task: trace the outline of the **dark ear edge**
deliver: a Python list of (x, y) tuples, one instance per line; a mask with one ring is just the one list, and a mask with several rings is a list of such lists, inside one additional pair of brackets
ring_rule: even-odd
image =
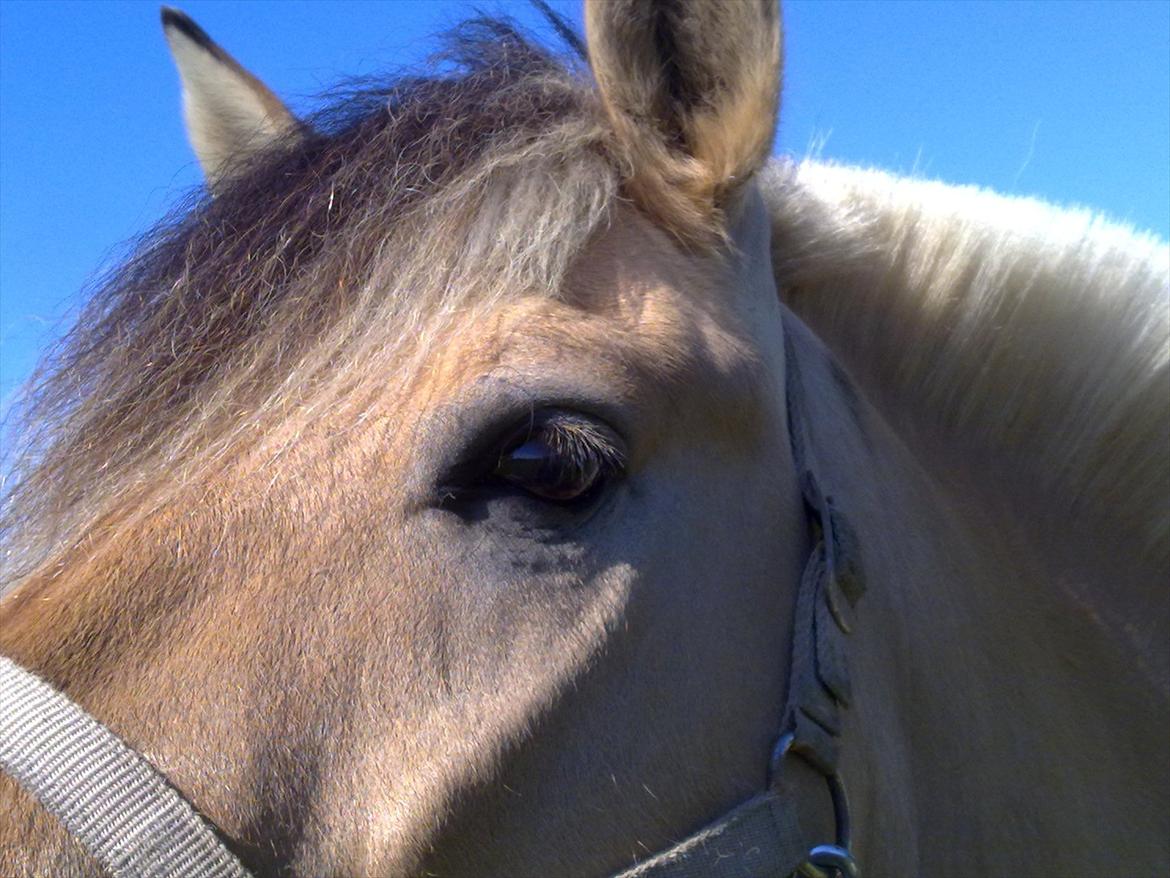
[(163, 6), (160, 12), (162, 27), (182, 82), (184, 116), (189, 140), (211, 188), (216, 190), (249, 162), (250, 158), (280, 143), (303, 134), (301, 125), (272, 91), (241, 65), (186, 14), (177, 9)]
[(178, 9), (164, 5), (160, 9), (161, 24), (165, 31), (169, 29), (174, 29), (191, 41), (221, 60), (225, 54), (220, 48), (198, 24), (185, 13)]

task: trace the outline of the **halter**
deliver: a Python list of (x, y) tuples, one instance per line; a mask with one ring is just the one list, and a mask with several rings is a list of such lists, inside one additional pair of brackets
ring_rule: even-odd
[[(793, 457), (815, 542), (797, 591), (787, 697), (769, 767), (767, 788), (693, 835), (613, 878), (859, 878), (860, 871), (852, 855), (848, 799), (838, 771), (842, 713), (851, 698), (845, 639), (851, 630), (849, 614), (864, 591), (856, 538), (831, 497), (823, 494), (807, 462), (802, 383), (793, 352), (793, 340), (786, 330), (787, 405)], [(214, 829), (148, 761), (62, 693), (7, 658), (0, 656), (0, 766), (42, 803), (114, 878), (249, 878), (249, 873), (223, 842)], [(790, 787), (793, 773), (811, 771), (823, 778), (833, 811), (835, 830), (833, 842), (809, 846), (810, 831), (800, 823), (800, 804)]]
[[(844, 784), (838, 772), (842, 711), (850, 703), (850, 684), (843, 640), (852, 631), (847, 616), (865, 589), (853, 549), (856, 545), (852, 530), (835, 508), (831, 497), (822, 495), (814, 477), (807, 469), (800, 480), (806, 506), (812, 514), (815, 544), (802, 576), (796, 599), (788, 695), (781, 722), (782, 731), (771, 756), (766, 790), (667, 850), (615, 876), (619, 878), (757, 878), (860, 878), (860, 870), (852, 855), (849, 804)], [(809, 846), (810, 833), (800, 820), (800, 802), (789, 788), (792, 772), (812, 770), (824, 779), (836, 823), (833, 842)]]
[[(780, 724), (781, 732), (771, 755), (766, 789), (676, 845), (614, 877), (628, 878), (860, 878), (860, 870), (852, 854), (849, 807), (845, 787), (838, 771), (843, 710), (852, 700), (845, 639), (851, 632), (850, 612), (865, 591), (856, 535), (831, 498), (823, 493), (809, 465), (807, 428), (804, 419), (803, 383), (794, 353), (794, 340), (785, 325), (785, 350), (787, 409), (793, 461), (799, 475), (804, 505), (813, 530), (814, 546), (802, 574), (795, 605), (787, 697)], [(811, 771), (823, 778), (833, 809), (835, 829), (833, 842), (809, 846), (810, 831), (800, 822), (800, 803), (791, 790), (792, 773)]]

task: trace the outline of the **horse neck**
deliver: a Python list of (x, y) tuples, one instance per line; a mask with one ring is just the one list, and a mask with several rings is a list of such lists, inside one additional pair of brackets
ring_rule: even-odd
[(977, 499), (994, 518), (1012, 520), (1012, 536), (1027, 542), (1018, 554), (1045, 556), (1050, 578), (1066, 583), (1061, 600), (1095, 616), (1132, 655), (1164, 701), (1170, 698), (1170, 613), (1164, 585), (1170, 578), (1170, 456), (1165, 448), (1170, 422), (1164, 387), (1170, 378), (1170, 250), (1165, 243), (1082, 212), (1060, 211), (1038, 202), (919, 180), (897, 179), (880, 172), (809, 164), (772, 168), (763, 186), (773, 222), (772, 245), (777, 282), (783, 297), (851, 372), (866, 398), (914, 455), (971, 510)]
[[(909, 770), (922, 874), (967, 874), (975, 865), (980, 874), (1030, 874), (1051, 866), (1056, 874), (1108, 874), (1110, 865), (1100, 840), (1102, 820), (1124, 824), (1117, 841), (1158, 861), (1163, 855), (1166, 803), (1151, 802), (1150, 776), (1167, 775), (1164, 733), (1170, 710), (1116, 624), (1097, 613), (1083, 595), (1106, 592), (1112, 579), (1150, 575), (1133, 565), (1104, 570), (1087, 554), (1059, 556), (1024, 524), (1029, 516), (984, 494), (976, 473), (956, 469), (943, 473), (917, 456), (898, 468), (909, 484), (890, 499), (900, 499), (900, 519), (870, 514), (860, 537), (867, 546), (890, 541), (874, 553), (874, 627), (865, 634), (891, 640), (863, 651), (866, 668), (885, 670), (864, 687), (869, 693), (898, 691), (902, 767)], [(964, 840), (948, 850), (931, 846), (937, 839)], [(1036, 850), (1048, 850), (1046, 863), (1029, 860)], [(1092, 534), (1081, 533), (1081, 545), (1091, 545)]]
[[(869, 582), (851, 651), (855, 696), (845, 737), (844, 772), (855, 788), (862, 855), (879, 874), (1029, 874), (1051, 869), (1060, 874), (1105, 874), (1112, 868), (1100, 842), (1101, 820), (1124, 824), (1120, 842), (1159, 861), (1167, 806), (1151, 799), (1149, 775), (1167, 772), (1162, 731), (1170, 717), (1154, 657), (1136, 656), (1121, 619), (1105, 617), (1095, 609), (1118, 580), (1148, 584), (1155, 573), (1146, 559), (1132, 553), (1123, 565), (1101, 551), (1101, 536), (1087, 520), (1071, 520), (1030, 492), (1011, 490), (1011, 464), (992, 454), (978, 455), (891, 404), (892, 398), (851, 383), (818, 340), (794, 319), (793, 340), (808, 383), (815, 451), (828, 474), (828, 489), (856, 526)], [(1046, 851), (1044, 863), (1032, 860), (1036, 850)]]

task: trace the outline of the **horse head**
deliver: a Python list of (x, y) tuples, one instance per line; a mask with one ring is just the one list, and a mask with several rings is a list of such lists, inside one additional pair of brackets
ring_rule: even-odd
[(604, 2), (589, 6), (588, 45), (596, 85), (495, 22), (464, 29), (460, 75), (404, 82), (353, 96), (338, 119), (302, 121), (181, 12), (164, 11), (165, 30), (182, 77), (187, 128), (214, 194), (127, 266), (96, 325), (82, 326), (102, 397), (69, 412), (74, 444), (51, 452), (36, 477), (54, 482), (43, 500), (70, 522), (33, 561), (4, 606), (3, 650), (68, 693), (145, 755), (255, 868), (322, 874), (605, 872), (633, 862), (763, 788), (783, 702), (795, 589), (811, 543), (787, 430), (783, 329), (769, 261), (768, 219), (753, 177), (769, 153), (779, 93), (780, 19), (771, 3), (685, 4), (670, 10)]

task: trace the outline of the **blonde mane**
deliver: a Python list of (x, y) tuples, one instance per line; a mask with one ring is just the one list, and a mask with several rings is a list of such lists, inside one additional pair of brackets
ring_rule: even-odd
[(971, 453), (993, 456), (1063, 504), (1069, 515), (1086, 514), (1137, 536), (1140, 545), (1165, 563), (1170, 547), (1170, 299), (1170, 250), (1166, 243), (1080, 209), (1064, 210), (1030, 199), (1006, 197), (985, 190), (896, 177), (879, 171), (808, 162), (771, 167), (764, 182), (773, 222), (773, 258), (783, 297), (835, 350), (866, 389), (877, 396), (894, 422), (901, 411), (921, 428), (943, 431)]

